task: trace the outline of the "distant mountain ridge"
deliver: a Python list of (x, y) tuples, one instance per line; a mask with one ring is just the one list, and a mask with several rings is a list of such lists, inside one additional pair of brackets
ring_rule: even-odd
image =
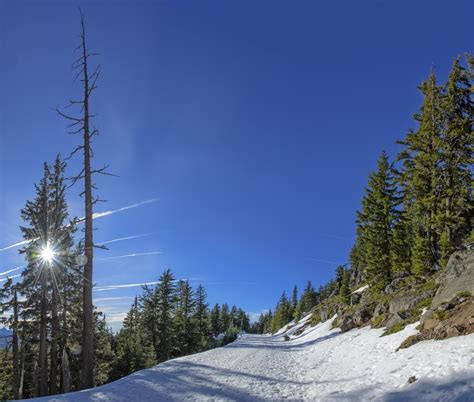
[(0, 328), (0, 349), (3, 349), (7, 344), (8, 337), (10, 337), (12, 333), (11, 332), (11, 331), (6, 328)]

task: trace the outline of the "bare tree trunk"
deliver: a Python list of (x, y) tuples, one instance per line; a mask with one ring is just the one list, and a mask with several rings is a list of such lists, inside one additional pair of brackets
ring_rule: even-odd
[(66, 348), (63, 348), (62, 357), (62, 392), (65, 393), (70, 392), (70, 370), (68, 354), (67, 353)]
[(52, 296), (52, 305), (51, 312), (52, 310), (51, 337), (51, 342), (50, 359), (51, 363), (50, 374), (49, 395), (53, 395), (57, 394), (57, 388), (58, 366), (58, 341), (60, 334), (59, 327), (58, 304), (58, 297), (57, 290), (53, 285)]
[(19, 355), (18, 332), (18, 305), (17, 290), (15, 287), (14, 291), (13, 304), (13, 327), (12, 342), (13, 364), (13, 376), (14, 398), (15, 400), (19, 399)]
[(89, 86), (88, 66), (87, 61), (88, 56), (86, 48), (85, 27), (84, 17), (81, 15), (81, 22), (82, 30), (81, 37), (82, 41), (83, 75), (84, 92), (83, 107), (84, 112), (83, 123), (84, 127), (83, 132), (83, 137), (84, 147), (83, 151), (84, 157), (84, 181), (85, 187), (84, 191), (85, 211), (85, 251), (86, 261), (84, 269), (83, 296), (83, 334), (82, 357), (82, 372), (83, 388), (93, 388), (93, 357), (94, 353), (93, 336), (93, 314), (92, 291), (93, 269), (93, 203), (92, 192), (90, 142), (89, 113), (89, 97), (90, 93)]
[(91, 120), (94, 116), (90, 114), (90, 97), (93, 91), (97, 88), (96, 84), (100, 71), (100, 66), (97, 66), (93, 72), (89, 73), (88, 59), (96, 54), (88, 52), (86, 44), (85, 15), (81, 12), (81, 42), (78, 48), (81, 52), (81, 56), (73, 63), (73, 68), (78, 71), (78, 76), (82, 76), (83, 96), (81, 100), (70, 101), (71, 104), (81, 104), (81, 117), (69, 116), (57, 110), (60, 115), (72, 122), (69, 126), (75, 128), (68, 133), (75, 134), (82, 133), (82, 144), (76, 147), (69, 157), (80, 151), (83, 153), (83, 167), (80, 173), (72, 179), (72, 186), (78, 181), (84, 179), (84, 190), (80, 195), (84, 196), (85, 216), (85, 229), (84, 248), (85, 260), (83, 276), (83, 322), (82, 345), (82, 389), (94, 387), (94, 379), (93, 375), (94, 363), (92, 286), (93, 282), (93, 251), (94, 247), (93, 236), (93, 205), (100, 200), (93, 195), (94, 184), (92, 178), (94, 174), (111, 175), (106, 172), (107, 166), (99, 169), (93, 169), (91, 162), (92, 157), (91, 138), (99, 133), (94, 127), (91, 131)]
[(25, 377), (25, 366), (26, 344), (26, 340), (25, 331), (24, 327), (25, 323), (23, 320), (23, 326), (21, 339), (20, 358), (20, 374), (18, 392), (18, 399), (23, 399), (24, 375)]
[(39, 365), (38, 392), (38, 396), (43, 396), (47, 395), (48, 391), (48, 373), (47, 350), (47, 285), (46, 276), (43, 271), (41, 281), (41, 299), (40, 304), (41, 308), (40, 329), (39, 360), (38, 367)]

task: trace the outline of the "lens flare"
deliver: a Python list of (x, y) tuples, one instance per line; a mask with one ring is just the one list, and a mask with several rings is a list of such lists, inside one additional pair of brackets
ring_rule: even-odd
[(47, 263), (50, 264), (53, 262), (55, 255), (55, 253), (53, 249), (48, 245), (41, 250), (40, 255), (42, 260)]

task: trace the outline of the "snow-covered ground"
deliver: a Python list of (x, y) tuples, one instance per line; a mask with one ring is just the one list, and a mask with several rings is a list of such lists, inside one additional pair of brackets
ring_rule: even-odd
[[(337, 329), (331, 329), (332, 319), (307, 330), (299, 335), (293, 335), (298, 328), (294, 327), (289, 330), (291, 341), (285, 341), (282, 333), (274, 336), (245, 335), (235, 342), (225, 347), (186, 357), (172, 360), (149, 369), (138, 372), (115, 382), (91, 390), (43, 399), (63, 401), (143, 401), (234, 400), (274, 400), (291, 399), (295, 400), (354, 401), (378, 400), (387, 401), (474, 401), (474, 334), (441, 341), (430, 341), (419, 343), (407, 349), (394, 352), (403, 340), (416, 332), (414, 323), (401, 332), (380, 338), (383, 330), (366, 328), (353, 330), (343, 334)], [(418, 380), (410, 385), (407, 381), (410, 376), (416, 376)]]

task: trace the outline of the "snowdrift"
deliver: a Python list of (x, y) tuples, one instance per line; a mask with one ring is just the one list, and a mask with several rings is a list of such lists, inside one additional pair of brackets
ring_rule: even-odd
[[(138, 372), (115, 382), (90, 390), (40, 399), (52, 401), (137, 401), (234, 400), (242, 401), (291, 399), (295, 400), (354, 401), (378, 400), (385, 401), (474, 401), (474, 334), (438, 341), (426, 341), (396, 352), (397, 347), (409, 336), (417, 333), (415, 323), (395, 334), (382, 337), (383, 329), (362, 328), (343, 333), (338, 329), (332, 329), (332, 319), (313, 327), (306, 326), (302, 332), (307, 316), (299, 324), (292, 323), (290, 329), (284, 328), (277, 335), (246, 335), (230, 345), (202, 353), (169, 361), (149, 369)], [(285, 331), (291, 340), (285, 342)]]

